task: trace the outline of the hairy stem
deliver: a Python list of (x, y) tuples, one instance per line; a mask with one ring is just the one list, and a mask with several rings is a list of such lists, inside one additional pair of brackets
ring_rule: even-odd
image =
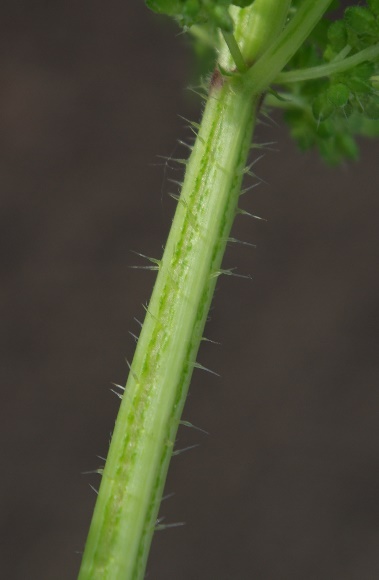
[(201, 127), (187, 169), (182, 191), (138, 344), (113, 436), (82, 564), (80, 579), (142, 579), (178, 425), (191, 377), (226, 243), (236, 211), (242, 177), (250, 144), (257, 98), (238, 81), (224, 81), (219, 73), (215, 73)]
[[(312, 8), (310, 1), (305, 0), (298, 13), (304, 16), (305, 33), (296, 15), (281, 34), (290, 4), (290, 0), (256, 0), (251, 7), (241, 10), (235, 9), (236, 23), (236, 38), (243, 57), (248, 63), (264, 54), (247, 72), (224, 78), (216, 67), (211, 81), (209, 95), (200, 129), (188, 163), (176, 213), (162, 259), (158, 263), (159, 271), (136, 350), (112, 439), (79, 575), (79, 580), (142, 580), (177, 430), (217, 278), (220, 273), (221, 260), (237, 208), (238, 200), (253, 128), (262, 92), (278, 74), (328, 6), (331, 0), (319, 0), (320, 8)], [(293, 42), (289, 40), (286, 31), (290, 26), (294, 37)], [(226, 55), (222, 47), (220, 59)], [(251, 30), (246, 22), (255, 24)]]

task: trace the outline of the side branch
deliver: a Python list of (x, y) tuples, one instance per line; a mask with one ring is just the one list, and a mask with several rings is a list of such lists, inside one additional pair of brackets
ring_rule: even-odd
[(285, 84), (308, 80), (312, 80), (333, 75), (334, 74), (346, 71), (366, 61), (370, 61), (379, 58), (379, 43), (378, 43), (342, 60), (330, 62), (330, 63), (309, 68), (285, 72), (280, 73), (274, 80), (274, 84)]

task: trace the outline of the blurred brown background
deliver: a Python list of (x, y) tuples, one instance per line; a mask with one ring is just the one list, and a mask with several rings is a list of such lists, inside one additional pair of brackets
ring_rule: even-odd
[[(119, 402), (110, 391), (111, 382), (124, 382), (135, 344), (127, 331), (139, 331), (133, 317), (143, 318), (142, 303), (147, 302), (155, 274), (128, 268), (141, 261), (130, 249), (159, 258), (175, 206), (166, 193), (175, 190), (167, 178), (181, 178), (156, 155), (185, 155), (175, 139), (190, 136), (178, 114), (198, 121), (202, 104), (185, 88), (195, 72), (190, 52), (175, 27), (151, 15), (140, 1), (57, 0), (53, 2), (15, 0), (2, 4), (0, 45), (1, 293), (2, 472), (0, 501), (1, 541), (1, 576), (9, 580), (64, 580), (76, 577), (95, 496), (89, 485), (99, 486), (96, 477), (81, 474), (99, 466), (107, 448)], [(167, 523), (184, 521), (187, 525), (155, 534), (147, 578), (177, 580), (372, 580), (379, 577), (379, 401), (378, 386), (379, 306), (378, 301), (379, 207), (378, 176), (379, 142), (362, 142), (362, 162), (330, 170), (313, 154), (301, 155), (288, 139), (286, 129), (273, 123), (258, 127), (257, 140), (276, 141), (279, 152), (268, 152), (255, 168), (266, 182), (243, 199), (243, 208), (268, 218), (267, 224), (239, 217), (232, 232), (235, 237), (258, 244), (256, 251), (243, 245), (229, 248), (224, 264), (254, 276), (252, 281), (224, 277), (219, 282), (207, 334), (222, 345), (205, 344), (198, 360), (221, 374), (220, 378), (196, 370), (184, 417), (210, 432), (207, 436), (193, 430), (180, 429), (178, 447), (199, 443), (199, 447), (173, 459), (166, 491), (176, 493), (161, 508)]]

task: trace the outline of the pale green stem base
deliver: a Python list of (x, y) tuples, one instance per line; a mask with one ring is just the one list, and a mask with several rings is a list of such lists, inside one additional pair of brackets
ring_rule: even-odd
[[(114, 431), (79, 575), (79, 580), (141, 580), (144, 574), (148, 552), (154, 530), (160, 502), (177, 430), (217, 278), (220, 272), (221, 261), (236, 211), (256, 114), (262, 93), (280, 72), (306, 35), (301, 26), (303, 16), (306, 30), (310, 31), (332, 0), (319, 0), (315, 9), (313, 0), (306, 0), (287, 28), (291, 27), (293, 38), (283, 29), (290, 0), (256, 0), (252, 6), (236, 13), (236, 39), (244, 59), (249, 63), (262, 54), (262, 47), (269, 48), (246, 73), (224, 79), (216, 68), (212, 80), (210, 93), (197, 139), (188, 164), (178, 205), (138, 344)], [(249, 21), (254, 23), (254, 38), (247, 39)]]
[(114, 432), (82, 564), (80, 579), (122, 580), (143, 578), (148, 548), (153, 534), (162, 492), (180, 418), (208, 312), (226, 243), (236, 211), (243, 173), (250, 144), (257, 99), (246, 93), (242, 84), (222, 84), (221, 77), (217, 77), (215, 86), (211, 90), (200, 131), (187, 169), (183, 188), (139, 341)]

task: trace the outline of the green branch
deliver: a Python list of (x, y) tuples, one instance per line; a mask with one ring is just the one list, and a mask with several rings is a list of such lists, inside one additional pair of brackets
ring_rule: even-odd
[(313, 29), (322, 17), (333, 0), (304, 0), (300, 7), (292, 19), (279, 36), (275, 42), (273, 42), (263, 55), (251, 69), (246, 73), (246, 81), (253, 90), (257, 92), (263, 92), (274, 81), (285, 66), (307, 38)]
[(231, 55), (236, 65), (239, 72), (242, 73), (246, 72), (247, 68), (246, 64), (243, 57), (237, 42), (233, 34), (222, 31), (223, 37), (227, 45)]
[(326, 77), (346, 71), (366, 61), (370, 61), (379, 58), (379, 43), (378, 43), (342, 60), (338, 60), (322, 65), (309, 68), (279, 73), (275, 79), (275, 84), (286, 84)]

